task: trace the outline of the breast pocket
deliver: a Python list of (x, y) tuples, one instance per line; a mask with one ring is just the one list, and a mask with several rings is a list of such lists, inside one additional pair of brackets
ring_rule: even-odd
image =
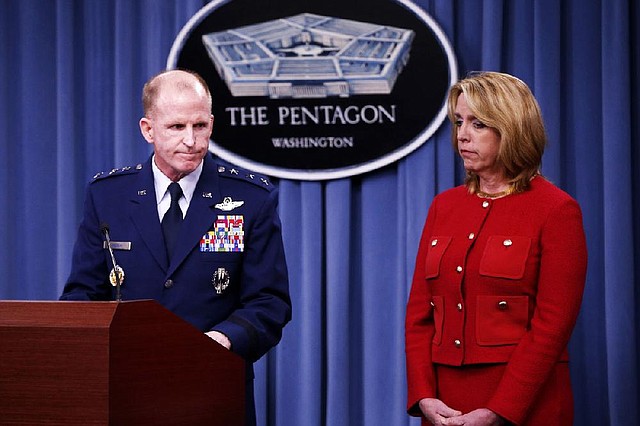
[(239, 284), (241, 277), (241, 257), (234, 254), (225, 254), (209, 254), (209, 256), (202, 256), (197, 263), (196, 269), (201, 276), (202, 282), (208, 283), (209, 289), (219, 295), (228, 295), (237, 293), (239, 290)]
[(436, 278), (439, 274), (441, 261), (444, 254), (451, 241), (451, 237), (439, 236), (437, 237), (433, 237), (430, 242), (425, 261), (425, 278), (429, 279), (432, 278)]
[(511, 236), (491, 236), (488, 240), (483, 254), (481, 259), (479, 273), (485, 276), (513, 279), (519, 279), (523, 277), (531, 243), (531, 239), (527, 237)]

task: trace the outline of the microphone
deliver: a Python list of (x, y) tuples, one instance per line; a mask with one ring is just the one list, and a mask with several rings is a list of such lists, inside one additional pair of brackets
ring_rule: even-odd
[(105, 237), (107, 249), (109, 251), (113, 267), (109, 275), (110, 283), (116, 287), (116, 301), (122, 301), (121, 294), (121, 286), (124, 279), (124, 271), (116, 262), (112, 247), (111, 242), (109, 231), (109, 225), (104, 222), (100, 224), (100, 229)]

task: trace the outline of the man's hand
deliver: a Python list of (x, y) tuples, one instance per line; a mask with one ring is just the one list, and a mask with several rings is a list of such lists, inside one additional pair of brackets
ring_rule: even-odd
[(453, 425), (457, 426), (461, 425), (470, 426), (499, 426), (507, 424), (504, 419), (489, 409), (481, 408), (482, 409), (477, 409), (463, 415), (454, 416), (444, 420), (442, 424), (445, 425)]
[(216, 331), (212, 331), (205, 333), (207, 336), (214, 340), (218, 343), (223, 346), (227, 349), (230, 350), (231, 346), (231, 342), (228, 337), (224, 334), (220, 332)]
[(438, 399), (432, 398), (425, 398), (419, 401), (419, 407), (426, 418), (429, 421), (435, 426), (441, 426), (455, 423), (446, 423), (446, 420), (451, 417), (459, 416), (463, 413), (447, 406), (445, 403)]

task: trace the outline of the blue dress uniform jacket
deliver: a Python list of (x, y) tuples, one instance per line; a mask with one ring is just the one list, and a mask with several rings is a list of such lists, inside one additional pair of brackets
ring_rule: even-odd
[[(60, 300), (114, 300), (115, 290), (107, 278), (112, 267), (109, 252), (105, 248), (101, 225), (108, 224), (117, 264), (124, 270), (125, 277), (121, 289), (122, 300), (153, 299), (203, 332), (218, 330), (230, 338), (233, 351), (249, 361), (255, 361), (280, 341), (283, 326), (291, 319), (291, 306), (288, 287), (288, 277), (277, 207), (277, 189), (265, 178), (228, 165), (219, 164), (207, 153), (202, 172), (183, 222), (172, 259), (168, 258), (158, 215), (151, 161), (135, 167), (119, 169), (96, 177), (87, 187), (83, 217), (74, 249), (71, 272)], [(219, 269), (228, 275), (229, 285), (224, 289), (215, 287), (215, 275)]]

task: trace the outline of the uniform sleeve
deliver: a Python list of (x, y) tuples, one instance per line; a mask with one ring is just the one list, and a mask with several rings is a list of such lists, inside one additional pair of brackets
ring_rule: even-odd
[(88, 186), (85, 195), (83, 218), (80, 224), (72, 256), (71, 272), (59, 300), (111, 300), (111, 287), (108, 281), (108, 268), (103, 247), (103, 240), (90, 186)]
[(430, 290), (426, 282), (425, 261), (436, 209), (435, 200), (430, 209), (423, 229), (417, 254), (411, 288), (406, 310), (405, 327), (405, 340), (406, 366), (408, 390), (408, 396), (407, 412), (413, 416), (422, 416), (417, 403), (424, 398), (436, 396), (435, 377), (431, 356), (431, 348), (434, 331), (433, 313), (431, 303)]
[(575, 200), (569, 199), (562, 203), (551, 212), (541, 232), (541, 254), (536, 305), (529, 329), (516, 348), (508, 364), (502, 380), (487, 407), (516, 424), (520, 424), (526, 416), (528, 408), (534, 404), (537, 395), (566, 348), (578, 315), (581, 303), (586, 275), (587, 252), (580, 208)]
[(240, 308), (230, 315), (228, 319), (216, 325), (213, 329), (221, 332), (228, 336), (232, 344), (232, 350), (248, 360), (253, 361), (257, 360), (280, 341), (283, 327), (291, 320), (291, 306), (287, 268), (281, 232), (281, 225), (277, 210), (278, 190), (272, 190), (250, 230), (250, 236), (246, 244), (242, 270)]

